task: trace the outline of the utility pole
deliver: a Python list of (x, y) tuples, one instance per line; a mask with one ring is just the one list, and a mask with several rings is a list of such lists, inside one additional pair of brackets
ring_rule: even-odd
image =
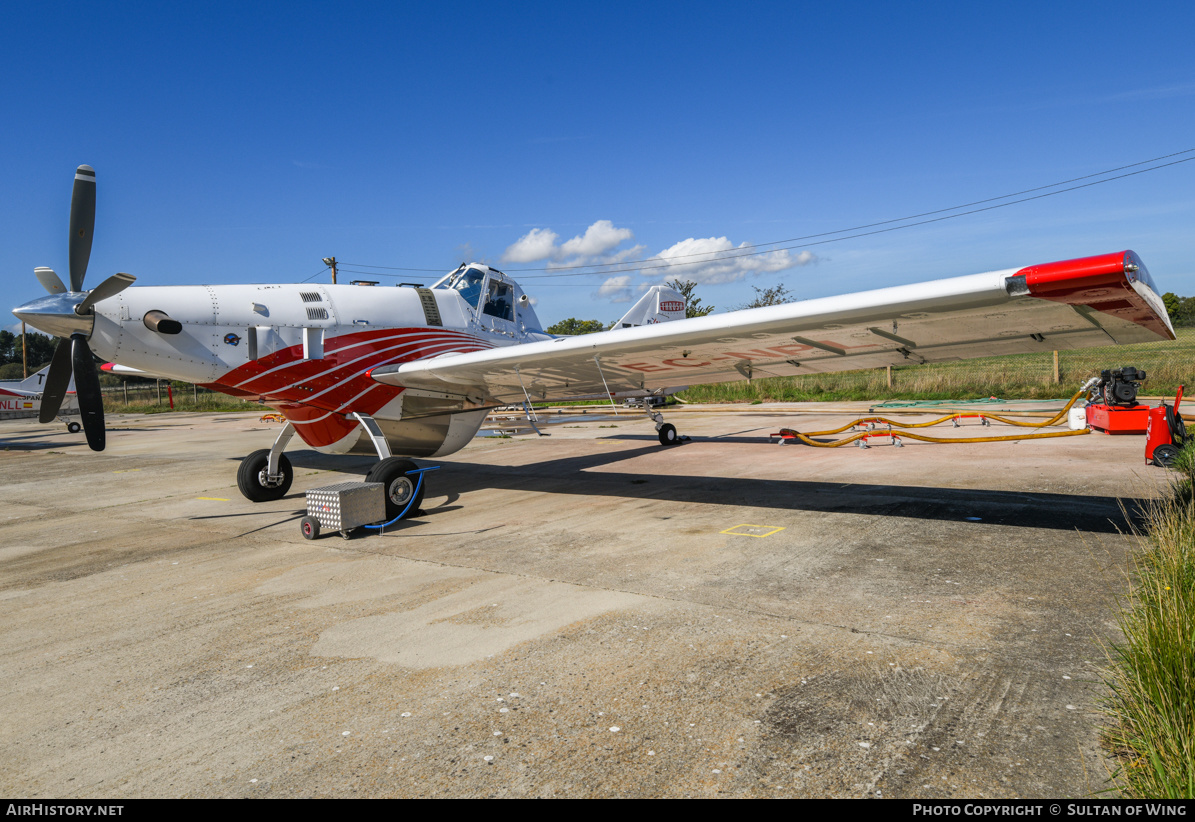
[(323, 262), (331, 268), (332, 272), (332, 283), (337, 285), (337, 261), (335, 257), (323, 258)]

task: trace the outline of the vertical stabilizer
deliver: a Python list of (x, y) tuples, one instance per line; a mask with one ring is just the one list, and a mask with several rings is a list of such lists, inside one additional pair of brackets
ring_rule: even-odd
[(632, 327), (686, 318), (684, 296), (675, 290), (663, 285), (657, 285), (651, 287), (619, 321), (615, 324), (614, 328)]

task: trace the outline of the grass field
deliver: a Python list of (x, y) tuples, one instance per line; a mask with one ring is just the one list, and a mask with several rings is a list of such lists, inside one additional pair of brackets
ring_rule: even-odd
[(1142, 388), (1143, 395), (1171, 396), (1180, 384), (1188, 384), (1195, 392), (1195, 328), (1179, 329), (1177, 341), (1121, 346), (1111, 346), (1059, 352), (1059, 384), (1055, 384), (1053, 352), (974, 359), (965, 361), (897, 367), (892, 369), (892, 387), (888, 388), (885, 368), (827, 374), (763, 379), (752, 381), (693, 386), (677, 397), (689, 403), (720, 402), (924, 399), (960, 399), (989, 396), (1004, 398), (1052, 398), (1071, 395), (1087, 378), (1107, 369), (1130, 365), (1145, 370), (1149, 378)]

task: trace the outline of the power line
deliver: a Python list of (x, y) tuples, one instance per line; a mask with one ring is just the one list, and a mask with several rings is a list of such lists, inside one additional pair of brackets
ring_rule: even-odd
[[(520, 279), (534, 279), (542, 277), (580, 276), (597, 273), (607, 274), (632, 272), (665, 268), (679, 268), (707, 263), (713, 263), (804, 247), (821, 245), (845, 240), (891, 232), (992, 210), (1061, 194), (1144, 173), (1166, 167), (1192, 161), (1195, 157), (1191, 157), (1161, 165), (1047, 193), (999, 204), (920, 221), (869, 231), (807, 243), (797, 241), (826, 236), (842, 232), (828, 232), (760, 245), (777, 245), (785, 243), (789, 244), (763, 251), (757, 250), (758, 245), (750, 246), (754, 250), (736, 249), (677, 256), (665, 262), (660, 257), (646, 259), (644, 263), (660, 261), (659, 265), (640, 265), (629, 262), (625, 263), (607, 264), (611, 266), (620, 265), (624, 267), (618, 268), (612, 267), (603, 272), (581, 271), (554, 274), (530, 275)], [(685, 263), (671, 262), (674, 260), (697, 256), (709, 258)], [(510, 271), (545, 271), (550, 269), (513, 269)], [(954, 209), (942, 209), (925, 214), (943, 213)], [(902, 220), (891, 220), (871, 225), (884, 225)], [(976, 202), (989, 202), (997, 198)], [(743, 253), (731, 253), (739, 250)], [(845, 229), (841, 231), (849, 231), (854, 229)], [(910, 217), (903, 220), (914, 219)]]
[[(743, 248), (678, 255), (664, 260), (658, 256), (634, 261), (504, 269), (509, 273), (548, 272), (540, 275), (531, 274), (523, 279), (530, 279), (622, 273), (718, 262), (778, 252), (802, 246), (820, 245), (915, 227), (1010, 206), (1098, 185), (1195, 160), (1190, 157), (1111, 177), (1107, 175), (1195, 152), (1193, 148), (1045, 185), (954, 206), (857, 226), (782, 240), (756, 244)], [(411, 268), (349, 263), (356, 268), (444, 274), (444, 269)], [(1093, 178), (1105, 177), (1099, 180), (1028, 197), (1020, 196)], [(981, 208), (970, 207), (1012, 198), (1022, 198)], [(356, 273), (392, 276), (370, 271), (360, 271)], [(939, 214), (947, 215), (926, 220), (918, 219)], [(696, 257), (702, 258), (685, 263), (677, 261)], [(862, 231), (881, 226), (891, 226), (874, 231)], [(831, 238), (812, 242), (803, 242), (824, 237)], [(836, 233), (848, 236), (833, 237)]]
[[(1095, 177), (1099, 177), (1119, 171), (1195, 152), (1194, 148), (1154, 158), (1054, 183), (994, 197), (983, 199), (960, 205), (882, 221), (852, 227), (848, 228), (777, 241), (753, 244), (751, 248), (761, 248), (791, 243), (849, 232), (907, 221), (961, 209), (1044, 190)], [(588, 265), (562, 266), (541, 268), (509, 269), (513, 271), (542, 271), (585, 268), (608, 267), (634, 264), (629, 262)], [(691, 257), (730, 252), (705, 252), (686, 255), (680, 255), (669, 259), (673, 260)], [(1112, 181), (1132, 174), (1109, 178), (1089, 185)], [(1038, 198), (1026, 198), (995, 207), (1001, 207)], [(1052, 193), (1060, 193), (1076, 189), (1072, 188)], [(1168, 163), (1155, 168), (1161, 168), (1176, 163)], [(1185, 162), (1194, 158), (1188, 158), (1177, 162)], [(765, 251), (754, 252), (760, 254), (771, 252)], [(1151, 168), (1136, 173), (1155, 170)], [(650, 262), (651, 258), (639, 262)], [(1081, 188), (1086, 186), (1078, 186), (1074, 188)], [(965, 214), (977, 213), (972, 211)], [(925, 223), (917, 223), (913, 225), (919, 225)], [(963, 214), (952, 216), (965, 216)], [(1041, 196), (1052, 196), (1049, 194)]]
[(314, 274), (304, 280), (300, 280), (301, 283), (310, 282), (316, 277), (322, 274), (330, 267), (326, 265)]

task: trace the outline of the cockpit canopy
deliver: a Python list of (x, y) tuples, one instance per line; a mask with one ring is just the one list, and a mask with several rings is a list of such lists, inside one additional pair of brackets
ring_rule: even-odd
[(496, 320), (509, 322), (525, 331), (538, 331), (542, 330), (538, 319), (527, 297), (517, 283), (502, 272), (478, 262), (462, 266), (433, 285), (432, 288), (454, 290), (478, 315), (478, 319)]

